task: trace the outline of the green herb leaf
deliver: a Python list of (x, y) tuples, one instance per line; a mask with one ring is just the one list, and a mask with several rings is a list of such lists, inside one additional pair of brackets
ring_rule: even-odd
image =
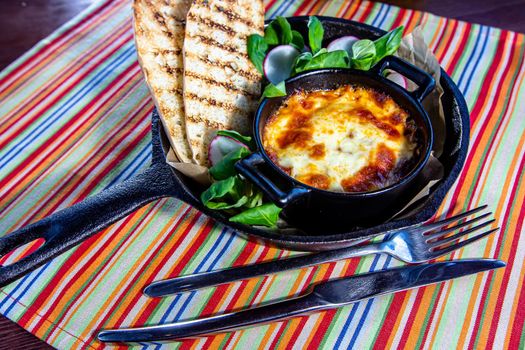
[(324, 29), (321, 23), (318, 18), (314, 16), (310, 16), (308, 23), (308, 33), (309, 45), (311, 50), (314, 55), (322, 48), (322, 43), (324, 35)]
[(404, 28), (402, 25), (374, 41), (376, 52), (376, 56), (373, 63), (374, 64), (378, 62), (383, 58), (396, 52), (400, 45), (402, 40), (402, 36)]
[(275, 85), (271, 83), (266, 86), (261, 97), (261, 98), (265, 98), (265, 97), (269, 98), (274, 97), (286, 96), (286, 91), (285, 82), (283, 81)]
[(279, 45), (279, 38), (276, 29), (270, 23), (266, 28), (264, 38), (267, 44), (270, 45)]
[(251, 61), (255, 66), (260, 73), (264, 75), (263, 68), (263, 63), (266, 53), (268, 49), (268, 45), (265, 40), (261, 35), (253, 34), (248, 37), (248, 55)]
[(352, 51), (353, 55), (351, 60), (352, 66), (357, 69), (366, 70), (370, 69), (373, 63), (376, 56), (376, 49), (373, 41), (367, 39), (363, 39), (356, 42), (352, 45)]
[(304, 42), (304, 39), (300, 33), (298, 31), (292, 30), (292, 38), (291, 45), (298, 49), (301, 53), (304, 48), (305, 44)]
[(329, 68), (347, 68), (349, 65), (350, 59), (347, 52), (343, 50), (331, 51), (333, 52), (320, 51), (309, 60), (307, 60), (306, 54), (303, 61), (297, 62), (297, 66), (295, 68), (295, 72), (298, 73), (305, 71), (316, 69)]
[(312, 60), (313, 55), (309, 52), (306, 52), (302, 53), (298, 56), (296, 58), (293, 65), (292, 76), (297, 74), (305, 70), (305, 66)]
[(265, 40), (268, 45), (287, 45), (292, 43), (293, 36), (291, 26), (285, 17), (278, 16), (266, 27), (265, 32)]
[(248, 202), (249, 197), (245, 195), (247, 183), (239, 177), (241, 176), (236, 175), (220, 181), (215, 182), (205, 191), (201, 195), (201, 200), (206, 207), (217, 210), (223, 209), (240, 208)]
[(233, 130), (219, 130), (218, 132), (217, 130), (217, 135), (226, 136), (234, 139), (244, 144), (250, 148), (251, 149), (253, 149), (254, 145), (252, 137), (248, 136), (245, 136)]
[(263, 199), (263, 194), (261, 190), (257, 189), (252, 185), (252, 192), (250, 197), (249, 195), (249, 199), (248, 201), (245, 205), (245, 207), (250, 208), (256, 207), (262, 205)]
[(276, 224), (279, 218), (279, 213), (283, 210), (272, 203), (268, 203), (252, 208), (248, 209), (234, 216), (229, 219), (230, 221), (244, 224), (253, 225), (259, 225), (274, 228), (276, 227)]
[(251, 151), (244, 147), (239, 147), (239, 148), (230, 152), (224, 156), (224, 158), (215, 165), (209, 169), (210, 175), (216, 180), (223, 180), (229, 177), (236, 175), (237, 173), (234, 166), (237, 161), (251, 154)]

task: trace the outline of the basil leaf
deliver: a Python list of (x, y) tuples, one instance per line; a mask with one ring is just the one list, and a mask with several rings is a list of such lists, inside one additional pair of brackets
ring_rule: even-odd
[(338, 51), (326, 52), (322, 52), (317, 54), (310, 60), (300, 67), (296, 67), (297, 72), (299, 72), (316, 69), (329, 68), (347, 68), (349, 65), (350, 59), (347, 52), (344, 50), (336, 50)]
[(298, 56), (296, 58), (293, 65), (292, 76), (297, 74), (305, 70), (305, 66), (311, 61), (313, 56), (310, 52), (306, 52), (302, 53)]
[(255, 189), (252, 185), (252, 190), (251, 197), (250, 195), (248, 201), (245, 205), (245, 207), (250, 208), (256, 207), (262, 205), (263, 198), (263, 194), (261, 190)]
[(283, 81), (275, 85), (271, 83), (266, 86), (262, 94), (261, 99), (265, 97), (269, 98), (274, 97), (286, 96), (286, 91), (285, 82)]
[(402, 40), (402, 36), (404, 28), (402, 25), (374, 41), (376, 52), (376, 56), (374, 60), (374, 64), (378, 62), (383, 58), (396, 52), (400, 45)]
[(230, 218), (229, 221), (245, 224), (252, 225), (258, 225), (270, 227), (275, 229), (279, 217), (279, 213), (283, 210), (272, 203), (268, 203), (252, 208), (248, 209)]
[(267, 44), (270, 45), (279, 45), (279, 40), (277, 32), (274, 27), (270, 23), (266, 28), (264, 38)]
[(285, 17), (279, 16), (269, 24), (265, 30), (265, 37), (267, 44), (272, 45), (286, 45), (292, 43), (293, 36), (291, 26)]
[(234, 166), (237, 161), (251, 154), (251, 151), (244, 147), (239, 147), (239, 148), (230, 152), (224, 156), (224, 158), (215, 165), (209, 169), (210, 175), (216, 180), (223, 180), (229, 177), (236, 175), (237, 173)]
[(366, 70), (370, 69), (376, 57), (376, 50), (374, 42), (368, 39), (363, 39), (356, 42), (352, 45), (352, 51), (353, 55), (351, 60), (352, 66), (357, 69)]
[(305, 46), (304, 40), (302, 36), (298, 31), (292, 30), (292, 38), (291, 45), (298, 49), (301, 53), (302, 52)]
[(245, 194), (246, 185), (244, 181), (238, 176), (233, 176), (223, 180), (215, 182), (205, 191), (201, 195), (201, 200), (206, 207), (217, 210), (222, 209), (238, 208), (247, 203), (249, 199)]
[(263, 68), (263, 63), (266, 53), (268, 49), (268, 45), (265, 40), (261, 35), (253, 34), (248, 37), (248, 55), (251, 61), (255, 66), (260, 73), (264, 75)]
[(314, 16), (310, 16), (308, 23), (308, 33), (309, 45), (311, 50), (314, 55), (321, 49), (324, 35), (324, 29), (321, 23), (318, 18)]
[(254, 145), (252, 137), (248, 136), (245, 136), (233, 130), (219, 130), (218, 132), (217, 130), (217, 135), (226, 136), (234, 139), (244, 144), (250, 148), (251, 149), (253, 149)]

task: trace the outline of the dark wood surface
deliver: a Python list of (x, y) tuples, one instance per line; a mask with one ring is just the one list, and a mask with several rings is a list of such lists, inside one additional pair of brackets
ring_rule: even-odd
[[(43, 38), (91, 4), (95, 0), (0, 0), (0, 69), (5, 67)], [(406, 8), (411, 8), (430, 12), (444, 16), (521, 32), (525, 32), (525, 0), (381, 0), (384, 2)], [(52, 348), (4, 317), (0, 316), (0, 349), (52, 349)]]

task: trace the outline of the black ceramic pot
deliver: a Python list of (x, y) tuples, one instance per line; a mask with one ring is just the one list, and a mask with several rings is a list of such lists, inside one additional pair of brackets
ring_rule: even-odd
[[(264, 99), (260, 104), (254, 120), (254, 134), (258, 151), (237, 163), (236, 167), (240, 173), (260, 188), (275, 205), (283, 207), (282, 218), (295, 227), (314, 229), (346, 230), (350, 227), (365, 226), (382, 218), (386, 218), (394, 214), (391, 210), (393, 204), (403, 198), (413, 195), (412, 187), (418, 175), (426, 165), (432, 149), (433, 139), (432, 127), (428, 116), (420, 102), (435, 87), (435, 81), (430, 75), (416, 67), (394, 56), (388, 56), (369, 71), (349, 69), (326, 69), (307, 72), (287, 80), (286, 85), (288, 95), (296, 91), (305, 91), (334, 89), (340, 86), (349, 84), (368, 87), (391, 96), (399, 105), (407, 111), (417, 126), (417, 138), (420, 145), (414, 167), (398, 182), (382, 189), (368, 192), (332, 192), (312, 187), (298, 181), (288, 175), (272, 161), (262, 146), (262, 132), (267, 120), (281, 105), (285, 97)], [(410, 92), (383, 77), (384, 69), (393, 70), (403, 75), (417, 84), (419, 89)]]

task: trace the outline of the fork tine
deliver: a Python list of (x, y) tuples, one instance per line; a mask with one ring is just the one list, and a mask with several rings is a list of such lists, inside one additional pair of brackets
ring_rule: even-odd
[(481, 239), (498, 230), (500, 228), (498, 227), (482, 233), (463, 241), (456, 244), (451, 245), (442, 249), (433, 251), (434, 255), (433, 254), (433, 258), (437, 258), (441, 256), (445, 255), (451, 252), (459, 249), (469, 244)]
[(487, 208), (487, 205), (483, 205), (479, 207), (468, 211), (464, 213), (456, 215), (452, 217), (438, 221), (432, 223), (426, 224), (423, 226), (426, 230), (426, 232), (430, 231), (430, 230), (444, 226), (461, 219), (469, 216), (486, 208)]
[(427, 242), (434, 239), (445, 236), (448, 233), (461, 228), (467, 226), (488, 216), (492, 214), (493, 213), (487, 213), (480, 216), (451, 227), (447, 228), (431, 234), (425, 235), (426, 239), (428, 237)]
[(496, 221), (493, 218), (492, 220), (486, 221), (476, 226), (460, 232), (444, 239), (435, 241), (431, 243), (430, 244), (431, 247), (435, 247), (442, 246), (446, 244), (454, 241), (464, 236), (476, 231), (489, 225)]

